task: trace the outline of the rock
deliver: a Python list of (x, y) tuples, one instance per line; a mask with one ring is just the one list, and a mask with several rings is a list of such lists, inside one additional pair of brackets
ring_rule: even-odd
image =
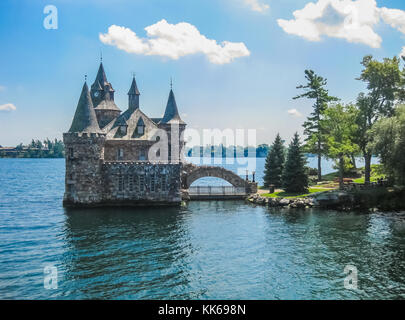
[(305, 201), (299, 199), (297, 200), (296, 200), (295, 204), (297, 208), (305, 208), (306, 204)]

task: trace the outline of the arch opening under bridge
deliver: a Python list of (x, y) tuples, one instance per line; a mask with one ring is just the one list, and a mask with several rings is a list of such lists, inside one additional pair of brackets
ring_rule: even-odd
[[(242, 178), (232, 171), (231, 171), (219, 166), (199, 166), (191, 164), (185, 164), (183, 166), (181, 175), (182, 189), (187, 190), (191, 198), (223, 199), (230, 198), (242, 198), (249, 194), (257, 192), (257, 184), (254, 182), (248, 181)], [(232, 186), (192, 186), (193, 182), (206, 177), (213, 177), (221, 179), (229, 183)]]

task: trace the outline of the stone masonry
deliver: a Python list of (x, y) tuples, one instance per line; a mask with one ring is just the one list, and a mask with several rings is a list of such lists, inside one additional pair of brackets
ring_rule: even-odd
[(181, 151), (185, 144), (182, 134), (187, 126), (180, 117), (173, 91), (170, 90), (165, 112), (162, 118), (149, 118), (141, 109), (139, 103), (140, 94), (134, 77), (128, 95), (128, 109), (122, 113), (113, 100), (115, 91), (107, 79), (102, 62), (95, 80), (90, 89), (84, 84), (70, 129), (63, 136), (66, 153), (66, 166), (64, 206), (160, 205), (177, 205), (181, 203), (182, 196), (194, 181), (202, 177), (211, 176), (224, 179), (236, 187), (244, 187), (247, 193), (256, 193), (258, 184), (243, 179), (231, 171), (218, 167), (196, 166), (182, 162)]
[[(163, 118), (150, 118), (141, 111), (139, 104), (140, 93), (134, 77), (129, 92), (128, 108), (124, 113), (117, 107), (114, 101), (114, 90), (108, 80), (101, 62), (95, 81), (92, 85), (90, 90), (85, 82), (82, 90), (70, 130), (63, 135), (66, 151), (66, 168), (64, 206), (99, 206), (122, 205), (177, 205), (181, 203), (181, 165), (180, 150), (184, 143), (181, 139), (181, 134), (184, 130), (186, 125), (180, 118), (173, 91), (171, 89)], [(149, 159), (149, 151), (163, 136), (167, 137), (167, 146), (165, 150), (171, 150), (172, 144), (178, 144), (177, 152), (166, 152), (166, 159)], [(177, 133), (174, 141), (171, 134), (174, 129)]]

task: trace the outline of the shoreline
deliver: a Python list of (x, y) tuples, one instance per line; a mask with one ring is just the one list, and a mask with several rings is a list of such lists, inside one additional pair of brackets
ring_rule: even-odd
[(364, 190), (354, 191), (335, 190), (316, 193), (306, 197), (289, 198), (281, 197), (270, 197), (262, 196), (258, 193), (250, 195), (244, 200), (249, 204), (266, 206), (270, 208), (305, 209), (316, 208), (337, 210), (338, 211), (365, 211), (372, 212), (377, 210), (382, 212), (397, 211), (401, 211), (405, 210), (405, 187), (379, 187)]

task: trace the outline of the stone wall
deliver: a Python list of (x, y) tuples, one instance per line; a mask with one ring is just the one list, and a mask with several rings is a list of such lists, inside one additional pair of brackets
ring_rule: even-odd
[[(63, 136), (66, 149), (66, 168), (64, 206), (131, 205), (163, 205), (177, 204), (181, 203), (180, 182), (180, 172), (181, 164), (161, 163), (153, 163), (146, 161), (129, 161), (129, 159), (137, 159), (141, 150), (145, 150), (146, 157), (151, 142), (145, 141), (106, 141), (105, 134), (67, 133)], [(121, 147), (124, 151), (124, 158), (117, 162), (117, 149)]]
[(137, 205), (144, 204), (179, 204), (181, 201), (180, 186), (180, 164), (163, 164), (144, 162), (105, 162), (103, 166), (104, 201), (109, 203)]
[(65, 146), (66, 162), (65, 188), (64, 205), (87, 204), (96, 203), (102, 201), (102, 174), (103, 154), (105, 139), (105, 134), (91, 134), (65, 133), (63, 136)]
[[(118, 161), (134, 161), (141, 160), (142, 151), (145, 156), (144, 160), (148, 160), (148, 153), (149, 149), (155, 142), (144, 140), (107, 140), (105, 147), (104, 157), (105, 161), (109, 162)], [(122, 149), (123, 153), (123, 158), (118, 158), (118, 149)]]

